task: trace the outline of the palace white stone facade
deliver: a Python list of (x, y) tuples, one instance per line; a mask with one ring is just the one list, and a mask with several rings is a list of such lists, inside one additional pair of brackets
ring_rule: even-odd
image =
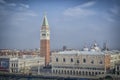
[[(112, 51), (85, 51), (72, 50), (70, 51), (65, 51), (53, 52), (51, 57), (52, 61), (52, 73), (55, 74), (68, 75), (68, 76), (72, 75), (75, 76), (73, 75), (78, 76), (94, 76), (98, 75), (105, 74), (107, 73), (107, 69), (108, 71), (111, 67), (111, 65), (114, 66), (112, 63), (118, 62), (120, 61), (120, 53), (115, 53), (114, 51), (114, 55)], [(116, 57), (115, 55), (119, 56), (119, 58), (116, 59), (115, 57)]]

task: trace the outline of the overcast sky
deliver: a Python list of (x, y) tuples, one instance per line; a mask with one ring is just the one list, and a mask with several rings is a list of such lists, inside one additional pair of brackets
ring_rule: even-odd
[(51, 32), (51, 49), (59, 49), (64, 45), (65, 45), (69, 48), (81, 49), (86, 44), (89, 48), (93, 43), (95, 40), (101, 48), (104, 42), (107, 42), (110, 49), (120, 49), (120, 0), (0, 0), (0, 48), (3, 49), (30, 49), (39, 48), (40, 46), (40, 27), (41, 27), (44, 14), (44, 12), (46, 12)]

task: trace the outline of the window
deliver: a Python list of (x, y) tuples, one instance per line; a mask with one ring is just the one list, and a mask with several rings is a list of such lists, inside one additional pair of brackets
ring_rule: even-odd
[(91, 75), (91, 72), (89, 72), (89, 75)]
[(58, 72), (56, 69), (56, 74)]
[(46, 34), (42, 34), (42, 36), (46, 36)]
[(84, 71), (82, 73), (84, 76)]
[(75, 71), (73, 71), (73, 75), (75, 75)]
[(94, 76), (94, 72), (92, 72), (93, 77)]
[(66, 70), (65, 69), (64, 74), (66, 74)]
[(62, 72), (63, 74), (63, 69)]
[(81, 75), (81, 71), (79, 71), (79, 75)]
[(91, 63), (94, 64), (94, 61), (92, 59)]
[(60, 69), (58, 73), (60, 74)]
[(102, 61), (100, 61), (99, 64), (102, 64)]
[(117, 70), (119, 70), (119, 66), (117, 66)]
[(86, 63), (86, 59), (83, 59), (83, 62)]
[(77, 76), (79, 73), (77, 70), (76, 72)]
[(67, 70), (67, 74), (69, 74), (69, 70)]
[(13, 64), (12, 62), (12, 66), (13, 68)]
[(95, 72), (95, 75), (97, 75), (97, 72)]
[(79, 63), (79, 60), (77, 60), (77, 63)]
[(65, 62), (65, 58), (63, 58), (63, 62)]
[(15, 64), (14, 62), (14, 66), (15, 68)]
[(71, 62), (73, 62), (73, 59), (71, 57)]
[(56, 62), (58, 62), (58, 58), (56, 58)]

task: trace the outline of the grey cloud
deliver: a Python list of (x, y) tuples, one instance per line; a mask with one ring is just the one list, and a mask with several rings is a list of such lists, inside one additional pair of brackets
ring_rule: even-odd
[(0, 3), (5, 4), (7, 3), (3, 0), (0, 0)]

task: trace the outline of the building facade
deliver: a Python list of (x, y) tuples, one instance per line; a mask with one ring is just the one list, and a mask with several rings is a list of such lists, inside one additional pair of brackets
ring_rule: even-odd
[(50, 59), (50, 32), (48, 23), (47, 18), (48, 17), (44, 16), (43, 22), (40, 32), (40, 55), (41, 57), (45, 57), (45, 66), (49, 65)]
[(114, 69), (116, 67), (114, 66), (120, 62), (120, 51), (114, 50), (112, 51), (108, 51), (107, 53), (111, 54), (110, 57), (111, 61), (110, 59), (110, 63), (111, 67), (109, 68)]
[(115, 74), (120, 76), (120, 62), (116, 64), (115, 67)]
[(40, 55), (40, 50), (36, 48), (37, 49), (30, 49), (22, 50), (12, 49), (14, 50), (8, 49), (0, 49), (0, 56), (8, 56), (19, 57), (23, 55), (36, 55), (36, 56)]
[[(32, 67), (44, 65), (44, 60), (46, 60), (42, 57), (38, 57), (31, 55), (22, 55), (24, 56), (19, 58), (19, 57), (4, 56), (0, 56), (0, 62), (1, 64), (0, 65), (2, 68), (3, 69), (7, 71), (7, 72), (16, 73), (29, 73)], [(1, 69), (0, 71), (2, 71)]]
[(107, 73), (110, 69), (112, 66), (116, 66), (114, 65), (112, 65), (112, 63), (113, 61), (118, 62), (120, 62), (120, 58), (118, 59), (114, 58), (114, 59), (111, 58), (115, 55), (116, 55), (120, 57), (120, 53), (118, 54), (114, 53), (114, 55), (112, 52), (112, 54), (108, 51), (100, 51), (96, 50), (98, 51), (94, 50), (86, 51), (86, 50), (84, 51), (72, 50), (70, 51), (65, 51), (53, 52), (51, 58), (52, 56), (51, 60), (52, 58), (52, 73), (55, 74), (61, 75), (64, 74), (62, 75), (72, 76), (70, 75), (77, 76), (92, 76), (103, 75)]
[(16, 56), (17, 57), (21, 55), (20, 51), (16, 50), (3, 49), (0, 49), (0, 56), (9, 56), (7, 55), (12, 56)]
[[(87, 52), (71, 51), (63, 51), (65, 52), (52, 53), (52, 72), (56, 74), (60, 74), (73, 75), (81, 75), (85, 76), (83, 75), (94, 76), (99, 74), (103, 74), (106, 73), (106, 68), (108, 68), (108, 65), (104, 65), (106, 64), (106, 61), (108, 59), (104, 58), (109, 55), (104, 55), (104, 54), (100, 52), (96, 54), (97, 53), (91, 52)], [(111, 64), (109, 63), (107, 63), (107, 64)]]

